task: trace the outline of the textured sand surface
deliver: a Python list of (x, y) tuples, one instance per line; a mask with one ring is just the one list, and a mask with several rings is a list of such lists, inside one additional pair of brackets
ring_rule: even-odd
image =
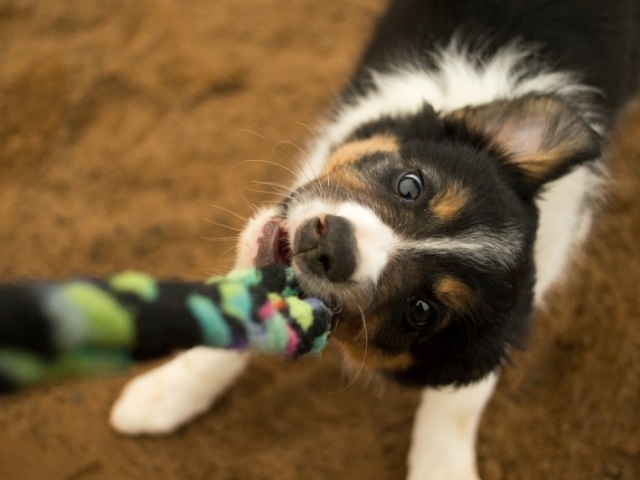
[[(243, 221), (225, 209), (247, 217), (255, 204), (278, 198), (254, 181), (283, 181), (301, 157), (298, 147), (313, 136), (306, 125), (314, 126), (344, 82), (383, 5), (380, 0), (321, 2), (250, 0), (51, 2), (0, 0), (0, 280), (36, 277), (60, 278), (80, 274), (101, 275), (133, 267), (156, 275), (198, 279), (230, 267), (234, 237)], [(402, 479), (416, 393), (378, 387), (344, 372), (332, 346), (321, 359), (289, 364), (277, 359), (259, 359), (214, 410), (175, 435), (164, 438), (127, 439), (111, 432), (107, 423), (108, 409), (129, 376), (67, 382), (0, 398), (0, 478), (4, 480), (209, 479)], [(480, 469), (485, 479), (640, 479), (640, 105), (634, 106), (621, 119), (612, 150), (613, 186), (608, 203), (570, 281), (555, 290), (546, 312), (539, 314), (528, 351), (515, 355), (484, 418), (480, 438)]]

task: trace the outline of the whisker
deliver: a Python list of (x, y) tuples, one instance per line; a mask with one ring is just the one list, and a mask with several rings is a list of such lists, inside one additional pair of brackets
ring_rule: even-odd
[(228, 253), (233, 250), (235, 250), (237, 249), (237, 245), (234, 244), (233, 246), (225, 250), (218, 256), (216, 260), (219, 261)]
[[(245, 128), (242, 128), (241, 131), (254, 135), (259, 138), (270, 144), (273, 144), (273, 141), (269, 138), (264, 135), (259, 133), (254, 130), (249, 129)], [(253, 124), (256, 125), (258, 124)]]
[[(306, 149), (305, 149), (289, 138), (288, 140), (280, 140), (275, 144), (274, 149), (279, 148), (283, 152), (293, 161), (297, 164), (300, 169), (302, 169), (301, 162), (295, 158), (280, 146), (282, 145), (287, 145), (291, 146), (300, 152), (301, 157), (310, 168), (310, 170), (314, 170), (311, 167)], [(315, 172), (312, 171), (313, 176), (315, 177)], [(308, 181), (310, 179), (307, 177)]]
[(208, 223), (225, 228), (238, 232), (240, 232), (243, 230), (238, 228), (228, 225), (214, 221), (205, 217), (201, 218)]
[(300, 168), (301, 168), (299, 161), (295, 158), (287, 151), (281, 147), (281, 143), (288, 143), (299, 149), (304, 152), (302, 149), (293, 142), (285, 140), (277, 142), (270, 138), (253, 130), (245, 129), (241, 130), (256, 136), (266, 142), (272, 145), (272, 148), (268, 158), (272, 158), (276, 150), (280, 149), (279, 150), (285, 154), (288, 158)]
[[(287, 156), (287, 158), (297, 166), (299, 171), (293, 175), (298, 179), (302, 174), (308, 182), (318, 177), (309, 158), (307, 149), (303, 147), (296, 142), (288, 135), (280, 129), (276, 129), (280, 132), (280, 134), (288, 138), (276, 142), (270, 138), (253, 130), (247, 129), (243, 129), (244, 132), (250, 133), (267, 142), (273, 145), (268, 158), (272, 158), (276, 150), (279, 150)], [(286, 150), (282, 145), (288, 145), (294, 148), (300, 153), (300, 157), (292, 155), (290, 151)], [(304, 127), (318, 140), (317, 136), (311, 128), (305, 124), (299, 122), (288, 125), (290, 126), (297, 124)], [(303, 168), (303, 162), (309, 168), (307, 169)]]
[(244, 190), (257, 193), (271, 195), (276, 195), (282, 197), (287, 195), (285, 194), (277, 191), (273, 191), (258, 189), (243, 187), (243, 191)]
[(235, 268), (236, 264), (237, 257), (236, 257), (235, 253), (229, 257), (223, 258), (223, 256), (233, 250), (237, 250), (237, 244), (223, 251), (220, 255), (215, 261), (223, 265), (226, 270), (229, 271), (234, 268)]
[(326, 168), (326, 179), (327, 189), (330, 190), (332, 181), (331, 178), (331, 170), (330, 168)]
[(224, 275), (228, 272), (222, 269), (211, 269), (207, 268), (207, 269), (202, 268), (198, 270), (203, 273), (209, 277), (213, 276)]
[(260, 211), (260, 207), (257, 205), (251, 202), (249, 203), (248, 204), (250, 208), (251, 208), (256, 212)]
[(349, 383), (344, 387), (339, 390), (329, 394), (330, 395), (335, 395), (340, 393), (346, 390), (351, 387), (360, 376), (364, 369), (367, 355), (368, 351), (368, 332), (366, 324), (366, 319), (362, 309), (358, 304), (358, 308), (361, 314), (361, 316), (363, 327), (362, 331), (358, 335), (358, 337), (364, 333), (365, 338), (365, 346), (363, 355), (361, 363), (355, 375)]
[[(290, 140), (281, 140), (275, 143), (270, 153), (269, 158), (272, 158), (276, 150), (279, 150), (285, 154), (289, 160), (295, 164), (300, 172), (304, 175), (307, 181), (311, 180), (307, 174), (302, 166), (302, 161), (281, 146), (284, 145), (290, 145), (302, 152), (303, 160), (310, 166), (308, 159), (305, 152), (303, 148), (299, 146)], [(297, 178), (301, 175), (296, 172), (295, 177)]]
[[(241, 129), (246, 132), (254, 135), (268, 143), (274, 146), (274, 150), (279, 147), (280, 143), (288, 144), (299, 150), (304, 157), (306, 157), (306, 150), (293, 141), (290, 136), (286, 134), (283, 130), (279, 128), (269, 124), (264, 124), (270, 127), (275, 129), (278, 133), (288, 138), (288, 140), (282, 140), (277, 142), (263, 134), (258, 133), (254, 130), (245, 129)], [(317, 140), (318, 138), (311, 128), (305, 124), (299, 122), (289, 123), (289, 126), (296, 125), (300, 125), (306, 128)], [(281, 149), (283, 153), (287, 154), (289, 153)], [(251, 126), (258, 125), (255, 124)]]
[[(313, 182), (313, 184), (317, 194), (321, 196), (322, 195), (323, 187), (322, 181), (316, 177), (315, 182)], [(326, 176), (327, 178), (327, 188), (329, 185), (330, 180), (330, 175), (328, 172)]]
[(248, 219), (231, 210), (221, 206), (214, 204), (207, 204), (207, 206), (223, 211), (236, 217), (241, 220), (246, 221), (244, 222), (248, 221)]
[(203, 237), (200, 237), (202, 240), (214, 242), (216, 242), (237, 241), (239, 237)]
[(313, 136), (316, 141), (320, 140), (319, 139), (317, 135), (313, 129), (308, 125), (302, 122), (292, 122), (294, 123), (289, 124), (289, 126), (293, 126), (295, 125), (300, 126), (304, 128)]
[(293, 147), (300, 152), (303, 157), (305, 158), (307, 157), (307, 153), (305, 149), (289, 138), (290, 139), (284, 139), (279, 141), (275, 143), (274, 148), (278, 148), (282, 151), (287, 154), (290, 153), (282, 149), (281, 145), (288, 145)]
[[(282, 203), (282, 199), (280, 198), (277, 200), (267, 200), (261, 199), (261, 207), (255, 206), (257, 205), (251, 203), (250, 208), (257, 212), (260, 212), (264, 206), (277, 206)], [(278, 193), (265, 191), (243, 187), (242, 192), (246, 191), (259, 193), (263, 194), (283, 196), (284, 195)]]
[[(269, 159), (277, 149), (284, 153), (292, 162), (296, 164), (301, 174), (303, 174), (307, 181), (311, 181), (312, 180), (303, 167), (303, 161), (308, 166), (313, 178), (315, 178), (316, 174), (309, 160), (308, 154), (307, 150), (294, 141), (290, 136), (280, 129), (277, 129), (279, 133), (288, 138), (272, 143), (274, 144)], [(288, 145), (294, 148), (300, 153), (301, 159), (297, 156), (293, 156), (290, 152), (284, 149), (281, 145)], [(296, 177), (297, 179), (300, 175), (299, 173)]]
[[(302, 147), (295, 142), (289, 137), (289, 143), (299, 151), (302, 157), (302, 159), (308, 168), (312, 178), (309, 177), (309, 176), (303, 167), (300, 161), (297, 162), (300, 170), (302, 174), (303, 174), (307, 181), (311, 181), (319, 177), (309, 157), (309, 153), (307, 149)], [(313, 132), (311, 133), (315, 136)]]
[(261, 181), (253, 181), (250, 183), (253, 183), (259, 185), (269, 186), (279, 190), (284, 191), (288, 193), (295, 193), (295, 189), (292, 188), (284, 184), (275, 182)]
[(262, 163), (274, 166), (281, 168), (295, 176), (297, 175), (295, 171), (290, 168), (278, 163), (269, 160), (255, 159), (250, 159), (248, 160), (240, 161), (234, 165), (231, 169), (231, 171), (243, 164), (250, 163)]
[[(256, 204), (249, 200), (245, 194), (245, 190), (248, 190), (245, 188), (240, 188), (239, 192), (240, 196), (240, 197), (245, 205), (252, 210), (253, 214), (259, 213), (261, 209)], [(262, 202), (268, 204), (270, 203), (268, 202)]]

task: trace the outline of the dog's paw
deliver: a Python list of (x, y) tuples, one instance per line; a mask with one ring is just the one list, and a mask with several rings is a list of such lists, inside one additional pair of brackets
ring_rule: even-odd
[(432, 464), (432, 468), (425, 468), (427, 464), (423, 464), (422, 468), (410, 469), (406, 480), (481, 480), (474, 465), (457, 465), (453, 463), (447, 464), (436, 459)]
[(439, 468), (443, 465), (434, 465), (434, 469), (411, 470), (406, 480), (481, 480), (474, 466), (468, 467), (462, 467), (454, 465), (449, 466), (452, 468)]
[(222, 352), (205, 349), (193, 349), (171, 361), (132, 380), (125, 388), (111, 410), (110, 423), (115, 430), (125, 435), (159, 435), (171, 433), (209, 409), (213, 403), (229, 386), (244, 368), (249, 357), (245, 354)]
[(177, 370), (174, 365), (168, 364), (132, 380), (126, 387), (112, 409), (110, 417), (110, 423), (115, 430), (121, 433), (130, 435), (147, 434), (166, 434), (172, 432), (206, 410), (210, 406), (207, 397), (202, 393), (203, 388), (200, 380), (189, 376), (179, 376)]

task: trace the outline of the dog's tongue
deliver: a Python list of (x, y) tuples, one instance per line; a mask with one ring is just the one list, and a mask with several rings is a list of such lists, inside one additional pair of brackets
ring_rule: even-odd
[(254, 266), (259, 267), (263, 267), (273, 263), (275, 263), (275, 256), (274, 241), (277, 240), (279, 227), (276, 221), (272, 220), (265, 224), (261, 232), (260, 238), (256, 241), (258, 247), (256, 255), (253, 261)]
[(286, 240), (286, 230), (284, 226), (284, 220), (279, 218), (274, 218), (266, 223), (261, 231), (261, 235), (257, 242), (258, 249), (255, 257), (253, 260), (254, 266), (261, 267), (271, 264), (290, 264), (290, 252)]

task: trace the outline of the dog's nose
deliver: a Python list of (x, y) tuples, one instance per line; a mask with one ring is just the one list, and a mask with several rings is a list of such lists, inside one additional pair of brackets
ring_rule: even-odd
[(294, 259), (303, 263), (307, 270), (319, 277), (325, 278), (332, 282), (343, 282), (349, 279), (356, 268), (358, 259), (357, 248), (353, 226), (351, 222), (343, 217), (330, 215), (308, 219), (297, 229), (294, 239)]

